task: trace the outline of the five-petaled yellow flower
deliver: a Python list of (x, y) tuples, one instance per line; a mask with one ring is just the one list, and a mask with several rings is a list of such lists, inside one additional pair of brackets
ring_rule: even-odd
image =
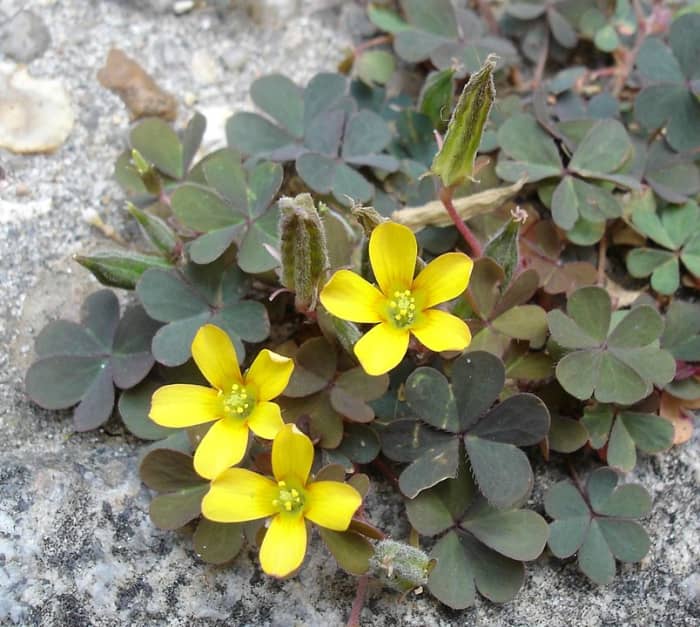
[(326, 528), (338, 531), (347, 530), (352, 518), (362, 501), (360, 494), (350, 485), (335, 481), (308, 481), (315, 449), (309, 438), (289, 423), (283, 427), (273, 441), (271, 458), (274, 480), (243, 468), (230, 468), (214, 479), (202, 502), (202, 512), (205, 517), (216, 522), (242, 522), (272, 517), (260, 550), (260, 560), (263, 570), (269, 575), (284, 577), (298, 569), (304, 559), (307, 543), (307, 520)]
[(260, 352), (245, 375), (241, 374), (235, 349), (228, 335), (215, 325), (205, 325), (198, 330), (192, 345), (192, 355), (201, 372), (214, 388), (189, 384), (176, 384), (163, 386), (154, 393), (149, 417), (157, 424), (168, 427), (182, 428), (215, 421), (195, 451), (194, 466), (197, 473), (211, 480), (227, 468), (240, 462), (246, 452), (250, 431), (263, 438), (272, 440), (284, 425), (279, 404), (268, 402), (282, 393), (288, 384), (294, 365), (292, 360), (265, 349)]
[(472, 259), (462, 253), (446, 253), (433, 260), (414, 278), (417, 255), (417, 243), (413, 232), (403, 225), (387, 222), (376, 227), (370, 236), (369, 249), (370, 261), (379, 289), (349, 270), (339, 270), (333, 275), (320, 294), (321, 303), (333, 315), (352, 322), (377, 324), (356, 343), (354, 351), (365, 371), (372, 376), (382, 374), (397, 366), (405, 354), (411, 333), (424, 345), (433, 351), (462, 350), (471, 342), (471, 334), (465, 322), (453, 315), (432, 307), (457, 297), (467, 288), (473, 265)]

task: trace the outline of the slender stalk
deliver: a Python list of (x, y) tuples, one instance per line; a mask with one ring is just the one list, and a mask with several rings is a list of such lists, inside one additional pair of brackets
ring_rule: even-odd
[(605, 284), (605, 272), (607, 257), (607, 253), (608, 241), (606, 235), (603, 235), (600, 241), (599, 246), (599, 251), (597, 271), (597, 283), (602, 286), (606, 285)]
[(368, 578), (367, 574), (359, 577), (357, 587), (356, 595), (352, 607), (350, 616), (346, 627), (360, 627), (361, 623), (360, 622), (361, 612), (363, 608), (367, 592)]
[(633, 0), (633, 5), (638, 24), (634, 47), (627, 53), (624, 64), (616, 76), (612, 89), (612, 93), (615, 97), (619, 96), (626, 83), (627, 79), (633, 68), (640, 49), (648, 34), (645, 17), (638, 0)]
[(549, 31), (545, 31), (545, 35), (544, 44), (540, 53), (531, 85), (530, 88), (533, 92), (539, 87), (542, 82), (547, 59), (549, 52), (549, 44), (550, 40)]
[(393, 35), (383, 35), (365, 41), (359, 44), (354, 48), (353, 52), (355, 56), (359, 55), (362, 52), (370, 48), (389, 43), (393, 40)]
[(458, 214), (453, 203), (453, 189), (449, 187), (440, 189), (439, 197), (455, 226), (469, 247), (474, 257), (479, 259), (483, 254), (483, 247), (476, 237)]

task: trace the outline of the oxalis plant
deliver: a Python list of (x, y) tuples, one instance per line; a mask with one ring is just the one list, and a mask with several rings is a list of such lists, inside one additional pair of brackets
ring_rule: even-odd
[[(137, 471), (154, 494), (149, 513), (158, 529), (188, 529), (199, 560), (233, 568), (244, 543), (257, 547), (262, 570), (271, 577), (295, 577), (310, 544), (319, 542), (358, 583), (349, 623), (357, 625), (369, 579), (406, 594), (424, 592), (455, 610), (470, 607), (478, 594), (498, 604), (513, 599), (525, 579), (525, 564), (547, 551), (601, 586), (613, 580), (617, 562), (639, 562), (651, 547), (643, 519), (654, 505), (647, 491), (632, 479), (637, 460), (688, 440), (700, 398), (700, 306), (694, 303), (698, 286), (700, 111), (698, 103), (700, 15), (689, 7), (674, 13), (651, 2), (515, 2), (500, 16), (479, 2), (480, 15), (443, 0), (402, 0), (369, 5), (368, 16), (379, 32), (350, 51), (337, 72), (321, 73), (302, 86), (279, 74), (260, 78), (250, 88), (255, 111), (237, 113), (227, 122), (227, 146), (206, 155), (199, 149), (207, 121), (197, 113), (179, 133), (157, 118), (135, 124), (114, 169), (146, 244), (76, 257), (105, 287), (87, 297), (78, 321), (54, 320), (36, 337), (36, 359), (26, 375), (27, 393), (40, 407), (73, 410), (75, 430), (89, 430), (119, 416), (130, 433), (149, 442)], [(375, 525), (379, 508), (401, 505), (409, 532), (393, 535)], [(378, 482), (395, 490), (386, 503), (364, 499)], [(421, 89), (400, 91), (405, 72), (423, 78)]]

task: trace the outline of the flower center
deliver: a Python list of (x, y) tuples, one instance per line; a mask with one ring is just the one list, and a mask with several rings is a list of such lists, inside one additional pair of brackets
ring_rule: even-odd
[(272, 502), (273, 506), (277, 508), (281, 513), (294, 514), (298, 514), (303, 510), (305, 502), (305, 496), (303, 490), (289, 486), (285, 481), (278, 481), (278, 496)]
[(223, 406), (225, 414), (229, 417), (236, 418), (247, 418), (252, 411), (255, 405), (255, 399), (242, 384), (233, 383), (230, 391), (223, 399)]
[(412, 295), (410, 290), (407, 289), (403, 291), (395, 291), (388, 303), (388, 312), (391, 323), (397, 328), (402, 329), (412, 325), (415, 319), (416, 311), (416, 306), (415, 299)]

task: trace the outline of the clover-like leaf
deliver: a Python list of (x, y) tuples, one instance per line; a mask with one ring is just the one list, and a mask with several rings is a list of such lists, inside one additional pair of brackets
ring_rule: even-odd
[(457, 476), (462, 444), (465, 449), (477, 484), (490, 503), (499, 508), (509, 507), (520, 501), (532, 487), (532, 473), (527, 458), (518, 446), (532, 445), (543, 439), (549, 428), (549, 414), (543, 403), (532, 394), (516, 394), (493, 406), (505, 383), (505, 371), (502, 361), (490, 353), (477, 351), (464, 354), (452, 364), (451, 383), (439, 372), (431, 368), (418, 368), (406, 380), (406, 401), (418, 419), (395, 421), (381, 432), (384, 453), (397, 461), (412, 461), (399, 477), (399, 485), (403, 493), (410, 498), (443, 480)]
[(157, 198), (159, 188), (167, 188), (187, 177), (193, 160), (202, 140), (206, 127), (206, 118), (197, 112), (191, 119), (180, 136), (161, 118), (148, 118), (140, 122), (132, 128), (129, 138), (130, 147), (137, 152), (151, 170), (141, 174), (133, 161), (131, 150), (124, 151), (116, 161), (114, 175), (119, 184), (128, 194), (146, 198)]
[(585, 410), (581, 421), (590, 433), (590, 442), (593, 447), (599, 449), (607, 444), (606, 458), (609, 465), (625, 472), (632, 470), (636, 464), (636, 449), (649, 453), (656, 453), (669, 448), (673, 444), (674, 431), (672, 423), (660, 416), (652, 414), (618, 409), (610, 405), (599, 405)]
[(688, 155), (678, 154), (671, 150), (662, 138), (653, 142), (647, 149), (645, 143), (635, 143), (635, 149), (646, 153), (643, 173), (644, 179), (661, 198), (671, 203), (685, 203), (700, 191), (700, 168)]
[(241, 362), (246, 354), (243, 341), (260, 342), (268, 336), (270, 327), (267, 311), (262, 303), (244, 299), (249, 284), (242, 272), (223, 258), (209, 265), (190, 264), (181, 270), (164, 271), (157, 269), (148, 270), (140, 279), (136, 291), (147, 313), (156, 320), (166, 323), (155, 335), (152, 345), (153, 355), (163, 365), (174, 366), (184, 364), (191, 355), (191, 344), (198, 329), (205, 324), (213, 324), (225, 330), (231, 338)]
[(675, 299), (670, 304), (666, 312), (666, 322), (663, 334), (661, 338), (661, 346), (672, 354), (675, 359), (688, 362), (700, 362), (700, 305)]
[(168, 368), (158, 365), (151, 372), (148, 377), (135, 386), (121, 393), (118, 403), (118, 410), (124, 424), (133, 435), (145, 440), (164, 440), (163, 444), (167, 444), (167, 438), (177, 437), (183, 430), (160, 426), (151, 420), (149, 416), (153, 394), (161, 385), (179, 383), (209, 385), (192, 361), (183, 366), (178, 368)]
[(140, 478), (150, 488), (158, 493), (151, 501), (149, 512), (153, 524), (160, 529), (172, 530), (180, 528), (199, 518), (192, 538), (194, 548), (198, 556), (207, 563), (222, 564), (231, 561), (240, 551), (243, 545), (243, 525), (236, 523), (221, 523), (200, 518), (202, 499), (209, 489), (209, 481), (197, 475), (193, 468), (193, 457), (180, 451), (163, 448), (158, 448), (147, 453), (142, 460), (139, 469)]
[(634, 249), (627, 255), (627, 269), (633, 277), (640, 278), (651, 276), (651, 285), (654, 290), (662, 294), (673, 294), (680, 285), (680, 261), (694, 277), (700, 278), (700, 207), (692, 200), (681, 206), (669, 205), (661, 209), (658, 213), (646, 207), (639, 207), (632, 213), (632, 223), (638, 231), (665, 249), (643, 247)]
[(567, 304), (568, 316), (560, 310), (550, 311), (547, 317), (552, 339), (560, 346), (571, 351), (558, 362), (555, 372), (559, 382), (567, 392), (578, 399), (585, 400), (592, 396), (601, 402), (613, 402), (630, 405), (648, 396), (654, 385), (661, 387), (673, 379), (675, 372), (675, 363), (670, 353), (659, 348), (658, 339), (663, 331), (663, 320), (653, 307), (644, 304), (629, 311), (616, 312), (614, 321), (609, 294), (604, 289), (596, 287), (584, 287), (573, 293)]
[(203, 234), (189, 244), (189, 253), (193, 262), (200, 264), (208, 264), (219, 258), (235, 242), (238, 248), (237, 259), (239, 267), (246, 273), (261, 273), (275, 268), (279, 263), (268, 251), (266, 246), (278, 247), (278, 234), (279, 210), (274, 201), (282, 182), (283, 174), (281, 165), (265, 162), (258, 163), (248, 171), (243, 168), (238, 157), (228, 150), (222, 150), (211, 156), (202, 167), (208, 186), (192, 183), (187, 183), (179, 187), (171, 197), (172, 212), (184, 225)]
[(522, 562), (536, 559), (542, 551), (547, 539), (547, 523), (536, 513), (528, 510), (514, 509), (499, 510), (492, 507), (479, 495), (467, 468), (462, 462), (456, 478), (446, 480), (406, 502), (407, 514), (412, 526), (423, 536), (440, 536), (430, 555), (437, 562), (428, 579), (428, 587), (431, 593), (443, 603), (455, 609), (463, 609), (474, 604), (476, 590), (493, 602), (502, 603), (512, 599), (524, 581), (524, 567)]
[(618, 121), (607, 119), (594, 122), (578, 143), (565, 170), (556, 144), (529, 114), (519, 114), (506, 121), (498, 130), (498, 140), (502, 150), (496, 170), (497, 174), (506, 181), (514, 181), (524, 175), (532, 182), (553, 178), (561, 178), (551, 196), (552, 217), (558, 226), (571, 232), (570, 239), (578, 243), (588, 238), (574, 229), (585, 229), (588, 224), (604, 223), (607, 219), (619, 217), (622, 211), (617, 199), (599, 182), (603, 181), (627, 188), (638, 188), (638, 181), (633, 177), (619, 174), (619, 170), (630, 160), (634, 153), (633, 146), (625, 129)]
[(461, 8), (455, 8), (449, 0), (400, 0), (400, 4), (405, 20), (389, 11), (370, 11), (369, 16), (379, 28), (394, 33), (394, 49), (401, 59), (410, 63), (416, 63), (430, 59), (437, 68), (442, 70), (454, 66), (455, 60), (461, 65), (457, 75), (461, 77), (480, 68), (483, 60), (490, 53), (496, 53), (501, 59), (502, 66), (518, 60), (517, 50), (509, 40), (485, 33), (484, 24), (473, 11)]
[(691, 150), (700, 145), (700, 127), (697, 122), (700, 117), (700, 104), (697, 98), (697, 81), (700, 76), (697, 60), (700, 51), (698, 47), (696, 34), (700, 28), (700, 14), (690, 13), (678, 17), (672, 24), (669, 37), (670, 49), (657, 37), (646, 37), (636, 58), (636, 65), (646, 87), (637, 95), (634, 105), (635, 119), (650, 132), (665, 126), (667, 141), (675, 151)]
[(648, 552), (650, 545), (649, 537), (641, 525), (635, 521), (649, 511), (651, 504), (649, 494), (639, 484), (628, 484), (618, 485), (618, 475), (610, 468), (599, 468), (589, 476), (584, 496), (570, 481), (563, 481), (556, 484), (547, 492), (544, 503), (546, 512), (554, 520), (549, 526), (549, 548), (556, 557), (566, 558), (578, 552), (578, 564), (581, 571), (595, 583), (602, 585), (610, 583), (615, 575), (615, 559), (626, 562), (639, 562)]
[(157, 449), (148, 453), (143, 459), (139, 468), (140, 477), (147, 486), (159, 494), (151, 501), (150, 514), (153, 524), (162, 529), (178, 529), (199, 516), (201, 512), (201, 501), (209, 488), (209, 482), (194, 471), (192, 457), (179, 451), (164, 449)]
[(531, 268), (520, 273), (507, 284), (504, 270), (492, 258), (484, 257), (476, 261), (470, 281), (468, 294), (470, 301), (470, 306), (465, 299), (454, 312), (470, 320), (470, 325), (473, 335), (470, 350), (488, 350), (501, 358), (513, 340), (529, 341), (531, 345), (539, 347), (543, 344), (547, 333), (546, 313), (541, 307), (528, 303), (538, 287), (538, 274)]
[(357, 202), (365, 202), (374, 195), (374, 186), (356, 169), (362, 167), (378, 168), (389, 172), (398, 169), (398, 163), (394, 157), (382, 153), (392, 140), (391, 129), (380, 116), (369, 110), (357, 111), (356, 101), (349, 96), (349, 81), (342, 75), (323, 73), (315, 76), (303, 90), (285, 77), (274, 75), (263, 77), (254, 82), (251, 91), (252, 100), (269, 117), (264, 117), (254, 113), (237, 113), (227, 122), (227, 133), (229, 145), (247, 155), (281, 162), (295, 160), (296, 170), (307, 185), (316, 192), (333, 194), (338, 202), (348, 205), (348, 197)]
[(126, 389), (135, 386), (148, 374), (155, 362), (150, 349), (151, 341), (160, 324), (149, 318), (142, 307), (130, 307), (120, 319), (119, 302), (111, 290), (101, 290), (90, 295), (83, 304), (80, 324), (64, 320), (51, 321), (36, 338), (37, 359), (28, 370), (26, 378), (26, 391), (35, 403), (47, 409), (64, 409), (77, 405), (73, 414), (75, 428), (79, 431), (94, 429), (106, 422), (112, 413), (115, 401), (115, 388)]
[[(369, 403), (383, 396), (389, 384), (389, 375), (369, 376), (359, 367), (345, 367), (338, 372), (338, 355), (335, 347), (322, 337), (316, 337), (308, 340), (295, 350), (285, 351), (294, 358), (296, 366), (289, 383), (280, 402), (285, 420), (295, 422), (303, 418), (308, 419), (311, 436), (319, 439), (320, 446), (326, 449), (335, 449), (341, 446), (340, 452), (356, 463), (367, 463), (376, 457), (379, 448), (376, 434), (370, 429), (359, 424), (344, 424), (344, 420), (350, 423), (369, 423), (375, 419), (374, 409)], [(341, 447), (344, 436), (348, 441)]]
[(520, 241), (523, 245), (523, 255), (526, 261), (526, 266), (535, 270), (540, 278), (540, 286), (547, 294), (555, 294), (564, 293), (568, 295), (580, 287), (594, 284), (597, 279), (597, 270), (590, 262), (573, 260), (567, 262), (564, 255), (564, 245), (552, 221), (538, 221)]
[[(561, 0), (554, 0), (550, 2), (528, 1), (511, 2), (504, 7), (509, 17), (526, 22), (526, 29), (534, 29), (533, 20), (539, 20), (544, 22), (556, 43), (564, 48), (569, 49), (576, 46), (578, 39), (576, 31), (569, 18), (562, 9), (566, 3)], [(528, 54), (530, 59), (535, 55)]]

